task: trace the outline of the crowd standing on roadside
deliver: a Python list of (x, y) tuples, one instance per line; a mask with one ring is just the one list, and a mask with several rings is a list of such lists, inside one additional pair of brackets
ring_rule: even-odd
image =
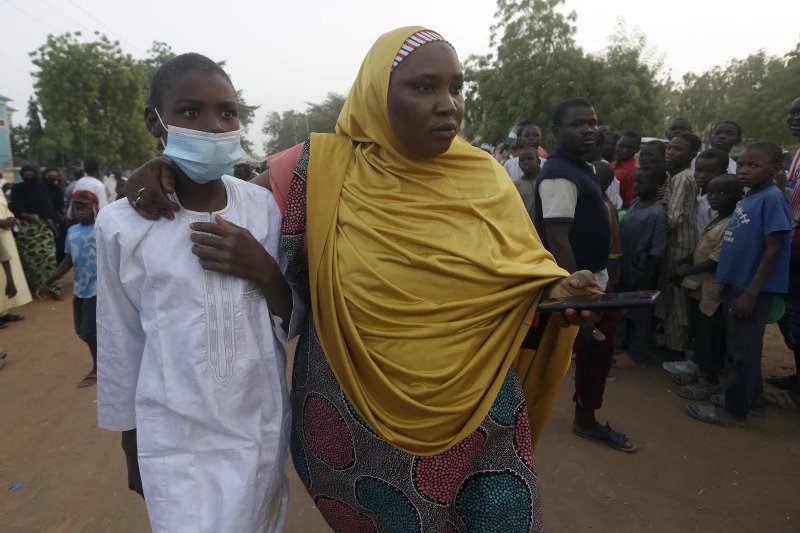
[[(127, 177), (91, 157), (70, 170), (26, 165), (0, 200), (0, 264), (3, 283), (0, 329), (24, 317), (10, 311), (36, 298), (62, 298), (61, 278), (71, 270), (75, 333), (88, 347), (93, 363), (77, 387), (97, 385), (99, 426), (121, 433), (130, 489), (144, 497), (153, 530), (279, 531), (285, 518), (288, 498), (285, 466), (288, 455), (325, 520), (335, 531), (542, 531), (542, 509), (532, 453), (574, 356), (573, 433), (627, 453), (639, 451), (634, 437), (598, 419), (606, 387), (625, 368), (658, 363), (677, 381), (689, 416), (712, 425), (746, 427), (753, 416), (764, 416), (767, 402), (795, 411), (800, 401), (800, 375), (760, 376), (766, 324), (776, 321), (800, 368), (800, 150), (787, 168), (780, 145), (748, 137), (736, 120), (722, 120), (702, 139), (684, 116), (670, 119), (662, 139), (647, 139), (624, 124), (604, 124), (589, 100), (576, 96), (560, 102), (549, 117), (520, 120), (511, 138), (497, 144), (458, 138), (464, 111), (463, 72), (452, 45), (434, 31), (412, 26), (384, 34), (369, 50), (333, 134), (313, 134), (306, 142), (269, 157), (261, 174), (244, 161), (234, 85), (219, 64), (199, 54), (183, 54), (167, 62), (153, 75), (144, 123), (171, 162), (155, 157)], [(656, 306), (617, 311), (538, 314), (536, 305), (545, 299), (658, 290)], [(286, 342), (300, 336), (290, 386), (285, 382)], [(786, 125), (800, 140), (800, 98), (789, 104)]]

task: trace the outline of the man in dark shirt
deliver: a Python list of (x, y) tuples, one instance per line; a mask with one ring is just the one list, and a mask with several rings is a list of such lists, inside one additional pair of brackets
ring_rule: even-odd
[[(611, 239), (609, 219), (602, 190), (591, 166), (585, 161), (595, 144), (598, 131), (597, 118), (592, 105), (584, 98), (571, 98), (560, 103), (554, 111), (552, 128), (556, 141), (556, 149), (546, 161), (538, 177), (535, 190), (535, 205), (536, 227), (545, 245), (551, 252), (560, 266), (572, 273), (581, 270), (589, 270), (594, 273), (598, 284), (604, 289), (608, 281), (607, 265)], [(578, 435), (597, 440), (619, 451), (635, 452), (638, 447), (623, 434), (599, 423), (595, 417), (595, 411), (601, 407), (604, 389), (613, 358), (613, 333), (616, 321), (612, 314), (607, 314), (596, 326), (606, 337), (600, 341), (583, 329), (575, 343), (575, 394), (573, 399), (576, 403), (573, 432)]]

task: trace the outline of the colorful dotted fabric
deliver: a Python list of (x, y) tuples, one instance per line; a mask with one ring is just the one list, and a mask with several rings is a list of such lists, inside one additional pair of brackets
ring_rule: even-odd
[(334, 531), (341, 533), (377, 533), (377, 528), (371, 519), (365, 515), (354, 510), (344, 503), (338, 500), (324, 497), (319, 497), (314, 500), (316, 505), (322, 515)]
[(480, 453), (486, 440), (486, 432), (480, 428), (464, 440), (445, 452), (435, 456), (416, 458), (414, 465), (414, 483), (418, 493), (432, 502), (444, 505), (450, 503), (455, 496), (458, 489)]
[[(541, 508), (528, 424), (528, 415), (515, 367), (510, 369), (490, 412), (475, 432), (442, 454), (430, 457), (417, 457), (405, 453), (378, 437), (347, 399), (332, 372), (315, 332), (313, 318), (310, 314), (306, 319), (296, 355), (291, 396), (293, 420), (290, 448), (297, 471), (328, 524), (336, 533), (363, 532), (493, 532), (514, 533), (542, 531)], [(287, 276), (290, 283), (296, 283), (302, 296), (308, 294), (307, 262), (305, 251), (305, 198), (292, 198), (291, 192), (286, 204), (294, 210), (289, 229), (285, 218), (282, 243), (289, 265)], [(292, 187), (291, 191), (305, 191), (308, 143), (295, 171), (295, 180), (303, 180), (303, 186)]]
[(531, 522), (530, 493), (526, 482), (516, 473), (509, 471), (505, 472), (481, 472), (473, 474), (464, 484), (459, 492), (456, 502), (456, 511), (465, 524), (468, 531), (472, 533), (484, 533), (529, 531)]
[(400, 533), (421, 533), (421, 522), (417, 510), (405, 494), (399, 489), (382, 480), (369, 477), (361, 477), (356, 482), (356, 496), (358, 503), (373, 513), (381, 531), (388, 531)]
[(514, 391), (514, 387), (518, 380), (517, 376), (509, 372), (506, 376), (499, 392), (498, 396), (490, 410), (489, 414), (494, 421), (504, 426), (510, 426), (514, 424), (515, 412), (518, 403), (515, 398)]

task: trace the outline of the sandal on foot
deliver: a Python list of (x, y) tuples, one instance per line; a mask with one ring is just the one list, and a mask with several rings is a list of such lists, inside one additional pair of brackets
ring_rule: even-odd
[(611, 448), (628, 453), (635, 453), (639, 447), (629, 439), (625, 434), (612, 429), (608, 423), (596, 431), (587, 431), (574, 425), (572, 429), (573, 433), (577, 435), (588, 439), (595, 440)]
[(764, 397), (765, 401), (769, 402), (783, 409), (794, 411), (800, 410), (800, 396), (788, 390), (782, 390), (772, 391), (768, 390), (764, 392)]
[(0, 368), (1, 370), (6, 363), (7, 361), (8, 354), (4, 352), (0, 352)]
[(714, 383), (701, 379), (695, 383), (687, 385), (678, 390), (678, 395), (683, 398), (695, 401), (704, 401), (721, 392), (721, 387), (719, 383)]
[(4, 322), (16, 322), (24, 320), (24, 316), (23, 315), (15, 314), (7, 313), (9, 314), (3, 315), (0, 319)]
[[(712, 394), (709, 399), (714, 406), (720, 407), (724, 408), (726, 404), (724, 394)], [(753, 407), (748, 411), (748, 415), (759, 417), (765, 417), (765, 411), (763, 405)]]
[(712, 405), (692, 404), (687, 404), (687, 410), (688, 414), (697, 420), (713, 425), (717, 425), (727, 427), (746, 427), (746, 421), (736, 419), (728, 415), (721, 416), (716, 407)]
[(765, 382), (776, 387), (780, 389), (787, 390), (792, 389), (798, 386), (800, 379), (796, 373), (792, 375), (772, 375), (765, 378)]
[(696, 384), (700, 381), (700, 374), (691, 374), (681, 373), (673, 375), (672, 382), (678, 385), (685, 386)]
[(78, 388), (83, 388), (95, 385), (97, 381), (97, 377), (95, 373), (90, 373), (85, 376), (77, 385)]

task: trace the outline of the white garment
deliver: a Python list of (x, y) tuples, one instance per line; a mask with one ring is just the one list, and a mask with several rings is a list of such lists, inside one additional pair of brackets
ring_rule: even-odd
[[(520, 167), (518, 157), (512, 157), (507, 160), (503, 165), (503, 167), (509, 175), (514, 183), (519, 180), (524, 176), (524, 173)], [(539, 159), (541, 168), (546, 160), (540, 157)]]
[(622, 208), (623, 202), (620, 192), (620, 183), (616, 177), (614, 177), (612, 182), (606, 190), (606, 196), (618, 210)]
[[(263, 295), (254, 283), (202, 269), (191, 248), (189, 223), (213, 220), (213, 214), (180, 210), (173, 221), (162, 219), (154, 222), (141, 218), (123, 198), (99, 212), (96, 224), (98, 271), (97, 289), (98, 377), (98, 426), (115, 431), (137, 429), (139, 463), (149, 517), (154, 532), (244, 532), (281, 530), (288, 504), (288, 485), (285, 473), (291, 418), (285, 374), (286, 360), (283, 343), (295, 334), (304, 311), (295, 290), (295, 306), (287, 333), (277, 317), (271, 316)], [(281, 215), (272, 193), (261, 187), (224, 175), (228, 206), (216, 214), (248, 230), (285, 269), (286, 261), (279, 247)]]
[(85, 176), (76, 181), (72, 191), (73, 193), (80, 190), (86, 190), (92, 192), (98, 197), (99, 209), (101, 209), (109, 203), (106, 189), (102, 181), (96, 178), (89, 176)]
[(550, 179), (542, 180), (539, 186), (539, 194), (541, 199), (542, 209), (542, 216), (544, 220), (555, 220), (562, 219), (566, 221), (574, 220), (578, 197), (578, 192), (577, 185), (570, 180), (563, 178)]
[(709, 222), (717, 216), (717, 212), (711, 208), (710, 203), (709, 205), (707, 194), (699, 194), (697, 197), (697, 210), (696, 221), (697, 235), (703, 235), (702, 234)]
[(107, 197), (107, 201), (114, 201), (116, 198), (116, 190), (117, 180), (114, 174), (112, 174), (104, 178), (103, 182), (106, 192)]

